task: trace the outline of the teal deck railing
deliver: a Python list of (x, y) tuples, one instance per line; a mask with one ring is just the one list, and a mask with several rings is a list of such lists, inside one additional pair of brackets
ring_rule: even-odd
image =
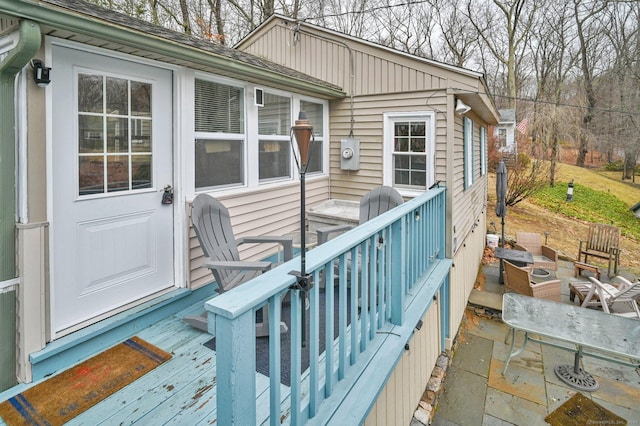
[[(337, 419), (352, 425), (363, 421), (410, 340), (416, 326), (435, 299), (440, 297), (440, 322), (429, 326), (440, 334), (440, 350), (444, 350), (444, 342), (448, 328), (448, 288), (451, 259), (444, 259), (445, 239), (445, 188), (435, 188), (362, 225), (308, 252), (305, 265), (315, 284), (308, 294), (308, 346), (302, 349), (302, 291), (290, 288), (297, 279), (289, 273), (300, 268), (299, 256), (241, 286), (206, 302), (210, 332), (215, 332), (217, 343), (216, 357), (217, 419), (219, 424), (248, 424), (261, 423), (268, 418), (271, 425), (278, 425), (282, 422), (293, 424), (325, 424)], [(266, 303), (269, 307), (270, 330), (269, 343), (269, 379), (257, 384), (255, 322), (257, 310)], [(289, 294), (286, 303), (290, 303), (290, 387), (280, 384), (282, 337), (279, 331), (282, 314), (282, 300)], [(302, 372), (303, 351), (308, 351), (309, 368)], [(258, 403), (259, 395), (263, 395), (263, 403)], [(320, 311), (322, 305), (325, 311), (323, 316)], [(325, 337), (320, 343), (322, 330)], [(268, 393), (268, 404), (264, 403)]]

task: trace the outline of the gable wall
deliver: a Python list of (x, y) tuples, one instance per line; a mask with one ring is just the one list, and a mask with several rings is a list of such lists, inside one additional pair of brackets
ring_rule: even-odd
[[(293, 32), (289, 26), (278, 23), (266, 29), (264, 33), (245, 45), (239, 46), (242, 50), (268, 59), (285, 66), (290, 67), (309, 75), (342, 87), (347, 94), (353, 92), (354, 96), (387, 93), (398, 93), (446, 87), (453, 74), (445, 69), (432, 66), (423, 61), (388, 52), (377, 47), (348, 40), (353, 57), (353, 70), (350, 69), (350, 49), (341, 41), (329, 39), (320, 34), (312, 34), (306, 31), (314, 31), (306, 28), (301, 32), (299, 40), (294, 42)], [(355, 76), (352, 89), (350, 74)]]

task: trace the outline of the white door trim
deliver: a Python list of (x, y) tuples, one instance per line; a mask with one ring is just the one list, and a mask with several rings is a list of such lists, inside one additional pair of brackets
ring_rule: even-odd
[[(170, 64), (153, 61), (72, 41), (45, 36), (44, 45), (44, 53), (45, 63), (52, 63), (52, 54), (53, 46), (66, 47), (89, 53), (93, 53), (173, 71), (173, 103), (172, 107), (173, 131), (173, 137), (172, 156), (174, 189), (173, 220), (174, 235), (173, 242), (174, 263), (173, 267), (175, 288), (186, 287), (188, 281), (186, 264), (187, 260), (186, 248), (188, 239), (186, 222), (187, 214), (184, 201), (185, 193), (185, 165), (182, 160), (185, 156), (183, 151), (191, 145), (176, 142), (184, 139), (185, 123), (186, 117), (179, 115), (185, 99), (180, 88), (184, 87), (185, 73), (185, 68)], [(47, 203), (46, 212), (48, 220), (52, 225), (49, 232), (49, 275), (48, 292), (52, 291), (55, 269), (54, 261), (50, 261), (55, 239), (55, 219), (53, 211), (53, 156), (52, 152), (53, 142), (53, 116), (52, 109), (54, 105), (52, 97), (52, 86), (44, 87), (45, 117), (46, 177), (46, 199)], [(67, 333), (55, 333), (50, 308), (46, 318), (47, 341), (56, 339)], [(55, 84), (55, 73), (52, 73), (52, 84)], [(142, 302), (149, 299), (143, 297)], [(50, 294), (49, 301), (53, 300)]]

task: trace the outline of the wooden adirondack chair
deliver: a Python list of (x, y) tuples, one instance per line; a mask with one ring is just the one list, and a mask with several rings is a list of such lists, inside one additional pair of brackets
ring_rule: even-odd
[[(404, 202), (404, 200), (398, 191), (391, 187), (385, 186), (379, 186), (366, 193), (360, 200), (359, 213), (359, 223), (360, 225), (388, 211)], [(353, 225), (336, 225), (319, 228), (317, 232), (318, 245), (328, 241), (330, 235), (335, 233), (342, 232), (353, 228)]]
[[(210, 269), (218, 286), (217, 292), (221, 294), (245, 283), (251, 279), (269, 270), (272, 266), (271, 262), (257, 261), (241, 261), (238, 246), (244, 243), (275, 243), (283, 245), (284, 261), (291, 260), (293, 253), (293, 244), (292, 237), (278, 237), (270, 236), (248, 237), (236, 239), (233, 233), (229, 212), (220, 201), (206, 194), (200, 194), (193, 200), (191, 217), (195, 232), (206, 259), (203, 266)], [(184, 321), (196, 328), (207, 331), (207, 315), (205, 311), (201, 315), (183, 317)], [(256, 324), (256, 333), (258, 337), (268, 335), (268, 314), (266, 305), (263, 309), (263, 321)], [(281, 333), (287, 330), (286, 325), (281, 323)]]
[[(621, 233), (620, 228), (612, 225), (597, 223), (592, 223), (589, 227), (587, 238), (580, 241), (578, 257), (578, 262), (590, 263), (587, 260), (589, 255), (595, 257), (608, 260), (608, 276), (617, 275), (621, 250), (619, 246)], [(613, 263), (613, 274), (611, 274), (611, 267)]]

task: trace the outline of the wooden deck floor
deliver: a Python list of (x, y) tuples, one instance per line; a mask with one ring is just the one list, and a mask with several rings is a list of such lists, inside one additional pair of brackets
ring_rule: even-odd
[[(192, 328), (181, 320), (186, 312), (181, 312), (156, 323), (136, 334), (136, 335), (172, 354), (172, 358), (124, 388), (73, 419), (67, 425), (127, 425), (131, 424), (150, 425), (204, 425), (215, 424), (217, 419), (216, 406), (216, 353), (203, 345), (212, 336)], [(257, 373), (258, 414), (257, 424), (268, 422), (269, 410), (268, 377)], [(285, 402), (288, 398), (289, 388), (283, 386), (281, 391)], [(0, 425), (6, 424), (0, 418)]]

